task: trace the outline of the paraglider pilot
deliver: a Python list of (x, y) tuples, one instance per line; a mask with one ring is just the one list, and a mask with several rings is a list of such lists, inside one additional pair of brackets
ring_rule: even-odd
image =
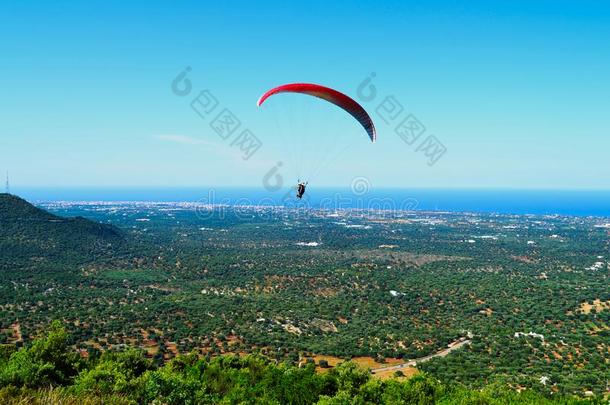
[(307, 182), (301, 182), (299, 181), (297, 188), (297, 193), (296, 197), (299, 199), (301, 199), (305, 193)]

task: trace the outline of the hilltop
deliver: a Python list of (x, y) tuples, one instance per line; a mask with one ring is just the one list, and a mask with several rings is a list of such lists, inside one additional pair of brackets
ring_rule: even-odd
[(94, 254), (106, 251), (122, 243), (124, 239), (122, 231), (112, 225), (102, 224), (81, 217), (67, 218), (58, 216), (36, 207), (19, 197), (10, 194), (2, 193), (0, 199), (0, 265), (19, 264), (43, 262), (51, 260), (56, 261), (80, 262), (85, 261)]

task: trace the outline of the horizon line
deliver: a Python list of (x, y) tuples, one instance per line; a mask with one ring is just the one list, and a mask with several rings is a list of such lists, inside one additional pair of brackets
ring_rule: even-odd
[[(157, 189), (161, 190), (174, 189), (235, 189), (240, 188), (245, 189), (265, 191), (271, 193), (275, 193), (280, 191), (270, 191), (261, 186), (245, 185), (181, 185), (177, 186), (173, 185), (64, 185), (36, 185), (16, 186), (12, 185), (12, 195), (15, 191), (36, 189), (43, 190), (49, 189), (60, 190), (75, 190), (79, 189), (88, 190), (94, 189), (101, 190), (153, 190)], [(568, 187), (526, 187), (504, 186), (396, 186), (392, 185), (376, 186), (370, 185), (369, 193), (375, 190), (461, 190), (484, 191), (556, 191), (595, 192), (610, 192), (610, 185), (608, 188), (594, 187), (584, 187), (580, 188)], [(314, 188), (327, 189), (350, 189), (352, 185), (319, 185)], [(291, 187), (283, 187), (279, 190), (284, 190)]]

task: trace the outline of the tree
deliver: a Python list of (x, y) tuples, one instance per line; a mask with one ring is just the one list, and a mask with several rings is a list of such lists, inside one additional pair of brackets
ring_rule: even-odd
[(53, 321), (46, 336), (33, 342), (31, 347), (13, 353), (0, 374), (0, 386), (11, 384), (16, 386), (41, 387), (66, 384), (75, 376), (81, 364), (80, 358), (77, 353), (73, 352), (68, 343), (68, 334), (58, 321)]

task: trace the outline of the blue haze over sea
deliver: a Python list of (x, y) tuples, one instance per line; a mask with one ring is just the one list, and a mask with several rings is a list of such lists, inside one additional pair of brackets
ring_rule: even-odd
[[(480, 212), (489, 213), (588, 216), (597, 216), (610, 217), (610, 190), (524, 190), (502, 189), (409, 189), (373, 188), (361, 194), (348, 189), (309, 186), (306, 197), (301, 204), (313, 208), (341, 208), (408, 209), (459, 212)], [(199, 188), (83, 188), (19, 188), (11, 191), (31, 202), (66, 201), (121, 201), (200, 202), (216, 204), (239, 205), (294, 205), (296, 200), (288, 189), (272, 193), (262, 188), (243, 187)]]

